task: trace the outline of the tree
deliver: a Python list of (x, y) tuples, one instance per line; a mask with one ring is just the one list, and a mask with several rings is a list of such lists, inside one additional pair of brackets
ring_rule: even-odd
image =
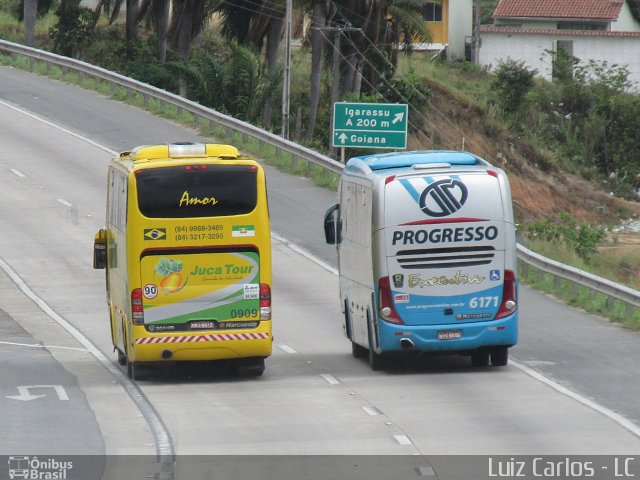
[(495, 78), (491, 87), (498, 92), (497, 100), (505, 112), (510, 113), (514, 113), (518, 111), (523, 102), (526, 95), (534, 86), (534, 78), (537, 72), (535, 69), (530, 69), (525, 65), (524, 61), (517, 61), (509, 58), (500, 62), (495, 72)]
[(25, 45), (30, 46), (34, 46), (35, 36), (36, 20), (37, 14), (38, 0), (24, 0), (24, 34), (25, 32), (24, 41)]
[(306, 133), (306, 138), (309, 142), (313, 137), (320, 94), (321, 66), (324, 47), (324, 34), (321, 29), (325, 27), (335, 14), (335, 6), (333, 2), (329, 0), (312, 0), (311, 48), (312, 52), (310, 83), (310, 104), (309, 115)]
[(12, 12), (18, 17), (18, 20), (24, 22), (24, 43), (28, 46), (33, 46), (35, 42), (36, 21), (38, 16), (44, 15), (50, 11), (53, 6), (53, 0), (22, 0), (17, 6), (17, 11)]
[(49, 35), (54, 41), (53, 51), (65, 56), (77, 57), (82, 46), (87, 43), (93, 38), (94, 32), (95, 21), (93, 12), (89, 9), (80, 6), (80, 0), (61, 0), (55, 14), (58, 18), (58, 23), (49, 29)]

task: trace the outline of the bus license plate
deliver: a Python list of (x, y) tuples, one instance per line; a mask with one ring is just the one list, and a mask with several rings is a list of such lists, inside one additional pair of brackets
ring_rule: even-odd
[(216, 329), (217, 325), (215, 321), (192, 321), (189, 325), (191, 330), (192, 329)]
[(458, 339), (462, 338), (462, 330), (457, 329), (459, 330), (442, 330), (437, 332), (437, 336), (438, 340), (449, 340)]

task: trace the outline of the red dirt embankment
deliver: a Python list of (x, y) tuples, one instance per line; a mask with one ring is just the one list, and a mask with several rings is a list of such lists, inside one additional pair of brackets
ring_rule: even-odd
[(469, 106), (455, 98), (437, 84), (430, 84), (432, 98), (426, 114), (426, 135), (410, 135), (408, 149), (463, 149), (479, 155), (507, 172), (510, 180), (517, 223), (528, 223), (547, 218), (556, 218), (565, 211), (577, 220), (610, 223), (622, 215), (626, 217), (640, 214), (640, 204), (617, 198), (602, 190), (598, 185), (588, 182), (579, 176), (561, 171), (546, 158), (521, 139), (515, 138), (503, 128), (489, 121), (481, 110)]

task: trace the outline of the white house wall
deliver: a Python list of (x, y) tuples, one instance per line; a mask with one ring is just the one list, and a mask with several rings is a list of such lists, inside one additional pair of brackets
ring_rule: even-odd
[(637, 32), (640, 31), (640, 23), (634, 18), (632, 13), (626, 1), (622, 8), (619, 16), (617, 20), (611, 24), (611, 30), (614, 31)]
[(523, 32), (519, 33), (509, 32), (481, 32), (481, 47), (479, 53), (479, 63), (493, 70), (498, 66), (499, 62), (510, 58), (514, 60), (523, 61), (529, 68), (536, 69), (538, 76), (551, 80), (551, 55), (545, 54), (545, 50), (553, 50), (556, 40), (573, 41), (573, 55), (585, 63), (591, 60), (600, 62), (605, 61), (609, 64), (626, 65), (630, 73), (629, 80), (635, 84), (634, 91), (640, 91), (640, 35), (620, 35), (604, 36), (541, 34)]

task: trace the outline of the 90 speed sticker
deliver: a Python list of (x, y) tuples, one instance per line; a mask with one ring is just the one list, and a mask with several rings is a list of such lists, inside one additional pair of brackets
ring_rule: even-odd
[(158, 293), (158, 289), (156, 285), (154, 284), (148, 284), (144, 286), (143, 290), (143, 294), (145, 298), (149, 299), (153, 299), (157, 297)]

